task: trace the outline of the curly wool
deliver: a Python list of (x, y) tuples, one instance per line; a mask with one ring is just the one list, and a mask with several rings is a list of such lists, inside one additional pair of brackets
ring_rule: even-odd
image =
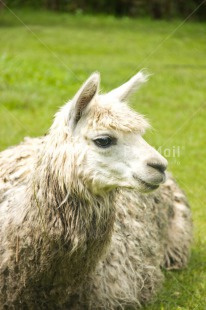
[(168, 180), (155, 192), (146, 196), (130, 190), (120, 190), (116, 197), (116, 218), (110, 247), (106, 256), (98, 265), (94, 273), (89, 276), (75, 297), (69, 305), (70, 306), (75, 304), (75, 309), (123, 309), (128, 306), (135, 309), (150, 301), (160, 289), (164, 279), (161, 267), (168, 269), (180, 269), (186, 267), (190, 256), (190, 247), (192, 240), (192, 231), (191, 212), (184, 193), (179, 188), (172, 178), (168, 175)]

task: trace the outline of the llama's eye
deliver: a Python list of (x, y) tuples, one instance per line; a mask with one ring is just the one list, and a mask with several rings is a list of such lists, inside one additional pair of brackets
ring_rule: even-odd
[(99, 137), (93, 140), (93, 141), (98, 147), (105, 148), (110, 147), (112, 145), (116, 144), (116, 138), (115, 138), (108, 136), (101, 136), (103, 137)]

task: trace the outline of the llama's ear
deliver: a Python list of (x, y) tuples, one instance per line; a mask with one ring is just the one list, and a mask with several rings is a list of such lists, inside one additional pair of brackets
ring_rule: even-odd
[(150, 74), (146, 73), (145, 70), (142, 70), (135, 75), (128, 81), (119, 87), (115, 89), (108, 93), (108, 94), (117, 98), (121, 101), (124, 101), (128, 99), (141, 85), (147, 81)]
[(100, 77), (99, 73), (95, 72), (89, 77), (76, 94), (72, 101), (73, 102), (73, 106), (72, 106), (70, 118), (72, 118), (73, 122), (73, 125), (77, 124), (81, 117), (83, 112), (88, 105), (98, 92), (99, 88), (100, 81)]

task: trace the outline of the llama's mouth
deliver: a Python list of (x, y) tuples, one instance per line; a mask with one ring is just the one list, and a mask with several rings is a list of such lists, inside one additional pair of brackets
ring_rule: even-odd
[(156, 189), (160, 186), (159, 185), (155, 185), (150, 183), (148, 183), (140, 179), (141, 180), (139, 180), (141, 184), (145, 187), (146, 187), (147, 190), (151, 190), (151, 191)]
[(159, 184), (152, 184), (145, 181), (136, 176), (136, 174), (132, 176), (144, 187), (145, 191), (152, 191), (158, 188), (159, 186)]

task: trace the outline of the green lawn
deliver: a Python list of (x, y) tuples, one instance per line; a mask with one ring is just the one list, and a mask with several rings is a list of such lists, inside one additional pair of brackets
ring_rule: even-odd
[(188, 22), (174, 32), (180, 22), (153, 21), (147, 20), (116, 19), (112, 17), (72, 16), (65, 14), (56, 15), (52, 13), (25, 11), (15, 10), (16, 18), (11, 12), (4, 10), (0, 15), (0, 149), (20, 142), (24, 136), (38, 136), (44, 134), (50, 126), (54, 112), (71, 97), (91, 72), (98, 70), (102, 77), (102, 90), (107, 91), (119, 85), (144, 66), (154, 74), (147, 85), (142, 88), (133, 100), (133, 106), (150, 119), (154, 129), (147, 134), (148, 141), (156, 147), (161, 147), (163, 155), (167, 155), (169, 162), (169, 169), (173, 172), (181, 187), (186, 191), (193, 210), (194, 226), (194, 242), (190, 264), (186, 270), (179, 272), (167, 272), (164, 287), (152, 305), (144, 308), (148, 310), (178, 310), (195, 309), (202, 310), (206, 309), (206, 202), (205, 187), (206, 165), (206, 24)]

